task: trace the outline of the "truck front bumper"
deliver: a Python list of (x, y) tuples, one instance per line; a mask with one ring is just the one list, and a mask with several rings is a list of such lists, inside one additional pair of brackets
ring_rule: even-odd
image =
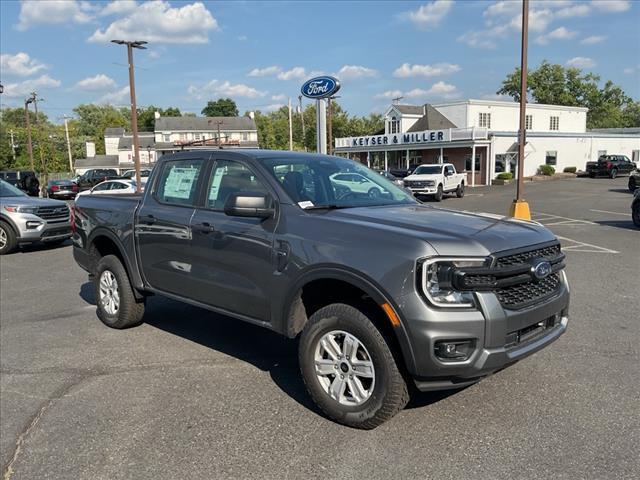
[(432, 195), (437, 193), (437, 190), (435, 186), (434, 187), (416, 188), (406, 187), (409, 188), (414, 195)]
[[(428, 307), (425, 316), (424, 306), (420, 317), (414, 315), (407, 321), (414, 362), (412, 374), (417, 388), (422, 391), (450, 389), (469, 385), (542, 349), (558, 339), (567, 330), (569, 311), (569, 289), (564, 275), (560, 289), (555, 296), (525, 309), (511, 310), (503, 308), (494, 293), (477, 294), (478, 309), (452, 312), (444, 309), (434, 310)], [(468, 358), (461, 360), (445, 360), (437, 355), (438, 344), (445, 342), (455, 342), (470, 341), (473, 346)], [(416, 305), (416, 313), (420, 307)]]

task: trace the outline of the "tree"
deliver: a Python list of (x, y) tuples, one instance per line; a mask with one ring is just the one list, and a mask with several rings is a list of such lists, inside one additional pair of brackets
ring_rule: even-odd
[(231, 117), (238, 116), (239, 112), (235, 101), (230, 98), (221, 98), (215, 101), (210, 100), (201, 112), (203, 116), (210, 117)]
[[(599, 76), (592, 73), (584, 73), (579, 68), (566, 68), (561, 65), (543, 61), (537, 69), (529, 70), (527, 76), (527, 101), (533, 100), (538, 103), (559, 105), (576, 106), (589, 108), (587, 115), (587, 128), (607, 128), (640, 126), (638, 116), (634, 114), (637, 102), (628, 97), (622, 89), (608, 80), (601, 89)], [(516, 68), (513, 73), (508, 74), (497, 93), (513, 97), (515, 101), (520, 101), (520, 69)]]
[(138, 109), (138, 125), (139, 131), (152, 132), (155, 130), (155, 113), (158, 112), (163, 117), (177, 117), (182, 116), (180, 110), (175, 107), (171, 107), (164, 109), (152, 105), (145, 108)]
[(86, 137), (91, 141), (95, 142), (97, 154), (105, 154), (104, 145), (104, 132), (106, 128), (115, 127), (122, 127), (130, 131), (130, 119), (126, 112), (129, 109), (118, 109), (109, 105), (82, 104), (73, 109), (78, 117), (77, 127), (79, 135)]

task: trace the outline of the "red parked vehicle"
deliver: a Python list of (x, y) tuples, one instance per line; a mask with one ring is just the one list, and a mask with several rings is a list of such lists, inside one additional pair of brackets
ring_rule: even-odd
[(78, 185), (74, 182), (70, 180), (50, 180), (47, 184), (47, 195), (49, 198), (68, 199), (74, 199), (78, 191)]

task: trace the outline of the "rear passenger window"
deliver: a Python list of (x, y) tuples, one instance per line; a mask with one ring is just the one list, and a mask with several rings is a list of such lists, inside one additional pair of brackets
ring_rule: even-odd
[(196, 197), (196, 190), (199, 176), (203, 166), (203, 160), (180, 160), (178, 161), (170, 161), (165, 163), (155, 191), (155, 196), (160, 202), (182, 205), (194, 205)]

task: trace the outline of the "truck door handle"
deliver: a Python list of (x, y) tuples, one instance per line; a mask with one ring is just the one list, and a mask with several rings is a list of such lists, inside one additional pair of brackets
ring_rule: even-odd
[(202, 233), (207, 234), (215, 231), (215, 229), (211, 224), (207, 222), (203, 222), (203, 223), (196, 225), (196, 230)]
[(157, 220), (155, 216), (150, 214), (143, 217), (143, 222), (147, 224), (154, 224), (156, 221)]

